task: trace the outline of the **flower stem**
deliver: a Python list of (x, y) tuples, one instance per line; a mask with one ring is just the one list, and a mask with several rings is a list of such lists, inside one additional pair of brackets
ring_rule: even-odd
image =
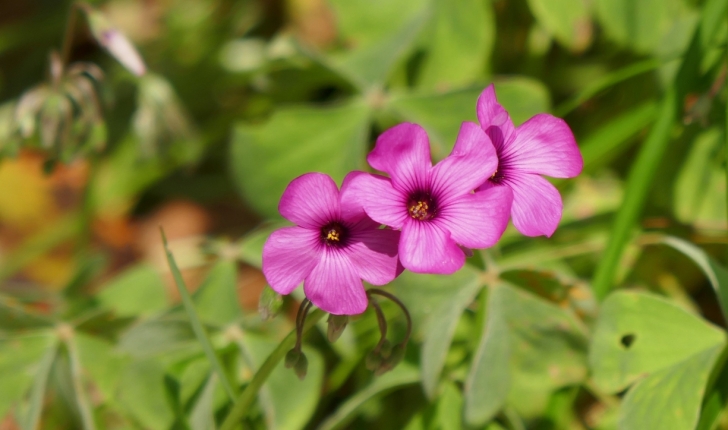
[(79, 6), (78, 2), (73, 2), (70, 7), (69, 13), (66, 24), (61, 53), (61, 64), (64, 70), (70, 61), (70, 57), (73, 45), (73, 40), (75, 32), (76, 21), (76, 17), (79, 11)]
[[(233, 430), (241, 421), (245, 415), (260, 389), (275, 368), (285, 356), (287, 352), (295, 343), (298, 334), (298, 330), (293, 330), (288, 334), (268, 357), (255, 374), (252, 380), (238, 398), (222, 424), (219, 430)], [(318, 309), (311, 313), (310, 317), (302, 324), (301, 335), (305, 334), (309, 330), (323, 317), (324, 312)]]
[(380, 306), (378, 302), (374, 298), (370, 298), (370, 304), (374, 307), (377, 318), (378, 324), (380, 331), (380, 339), (373, 351), (378, 354), (385, 342), (388, 329), (386, 319)]
[(395, 296), (385, 291), (380, 289), (373, 288), (368, 290), (368, 294), (374, 294), (382, 296), (390, 300), (399, 306), (406, 318), (407, 322), (407, 329), (404, 341), (402, 342), (403, 346), (407, 343), (411, 336), (412, 328), (412, 323), (411, 316), (405, 305)]

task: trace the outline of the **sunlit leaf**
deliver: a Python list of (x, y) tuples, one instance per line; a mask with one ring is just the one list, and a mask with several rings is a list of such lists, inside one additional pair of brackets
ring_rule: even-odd
[(154, 429), (169, 428), (174, 420), (174, 414), (168, 401), (164, 383), (165, 371), (161, 364), (152, 360), (146, 360), (132, 363), (123, 370), (123, 374), (118, 389), (116, 400), (144, 427)]
[(477, 0), (456, 1), (438, 0), (434, 2), (434, 11), (424, 37), (427, 38), (425, 58), (421, 67), (417, 87), (423, 90), (443, 90), (471, 85), (482, 77), (487, 67), (495, 39), (495, 19), (491, 4)]
[(194, 405), (190, 413), (189, 421), (191, 430), (215, 430), (214, 407), (214, 399), (215, 389), (217, 386), (217, 377), (213, 373), (209, 378)]
[(542, 26), (554, 35), (557, 40), (567, 47), (578, 52), (585, 50), (590, 45), (592, 34), (592, 26), (589, 8), (589, 3), (583, 0), (528, 0), (531, 11)]
[(0, 416), (5, 416), (11, 406), (18, 403), (29, 390), (35, 376), (42, 373), (44, 356), (51, 350), (56, 350), (56, 340), (52, 335), (44, 334), (31, 335), (14, 338), (0, 338), (0, 374), (3, 382), (0, 386)]
[(608, 34), (615, 40), (640, 52), (645, 52), (656, 48), (662, 37), (669, 31), (672, 24), (680, 14), (682, 7), (681, 0), (598, 0), (595, 3), (598, 18)]
[(188, 320), (177, 317), (165, 317), (145, 321), (133, 326), (122, 335), (118, 343), (120, 350), (137, 357), (145, 357), (193, 348), (197, 349), (199, 346), (196, 342), (194, 334)]
[(149, 265), (141, 264), (127, 270), (106, 285), (97, 296), (102, 305), (112, 310), (119, 316), (149, 315), (162, 310), (168, 306), (169, 302), (161, 275), (156, 269)]
[(595, 330), (589, 354), (589, 363), (595, 384), (606, 393), (618, 392), (636, 382), (626, 396), (620, 412), (621, 427), (638, 428), (647, 425), (667, 429), (693, 429), (697, 422), (699, 410), (707, 381), (712, 369), (726, 342), (725, 333), (696, 316), (662, 298), (641, 293), (623, 291), (614, 293), (605, 300)]
[(418, 328), (423, 334), (423, 342), (421, 354), (421, 369), (423, 386), (426, 394), (432, 399), (436, 396), (441, 372), (457, 325), (461, 315), (467, 306), (472, 302), (482, 285), (476, 272), (466, 267), (454, 275), (448, 276), (403, 274), (401, 280), (396, 281), (396, 293), (415, 314), (421, 313), (423, 309), (427, 314), (420, 323), (420, 315), (414, 315)]
[(690, 151), (677, 176), (674, 189), (675, 193), (674, 204), (675, 213), (681, 221), (705, 228), (726, 228), (726, 201), (715, 196), (726, 196), (726, 187), (724, 139), (723, 134), (718, 128), (711, 128), (702, 133), (692, 141)]
[(724, 316), (728, 321), (728, 270), (714, 260), (704, 251), (698, 247), (684, 240), (675, 237), (665, 236), (660, 239), (660, 242), (672, 247), (681, 252), (695, 263), (703, 272), (708, 279), (715, 292), (723, 311)]
[(241, 316), (242, 314), (238, 301), (237, 291), (237, 270), (236, 263), (232, 261), (220, 261), (211, 269), (202, 285), (196, 292), (193, 298), (200, 319), (207, 323), (216, 324), (222, 326), (233, 322)]
[[(476, 112), (477, 100), (485, 85), (468, 89), (454, 90), (449, 92), (393, 95), (387, 106), (404, 120), (418, 123), (428, 131), (432, 145), (433, 156), (439, 159), (447, 155), (454, 144), (458, 132), (463, 121), (477, 121)], [(515, 124), (518, 125), (535, 114), (548, 111), (550, 106), (550, 97), (548, 91), (540, 82), (527, 78), (496, 79), (495, 84), (498, 100), (508, 111)]]
[(536, 396), (546, 399), (550, 391), (564, 386), (581, 382), (586, 377), (586, 350), (587, 342), (585, 329), (571, 313), (524, 291), (502, 284), (491, 288), (483, 334), (466, 382), (465, 397), (465, 418), (471, 425), (482, 425), (494, 416), (505, 404), (512, 390), (523, 395)]
[(317, 108), (303, 107), (279, 109), (268, 122), (260, 126), (239, 125), (234, 134), (231, 146), (231, 167), (239, 189), (250, 206), (263, 215), (274, 218), (278, 216), (277, 208), (280, 197), (290, 181), (304, 173), (315, 171), (329, 174), (339, 183), (350, 170), (362, 168), (368, 135), (369, 109), (361, 100), (330, 108)]
[(419, 382), (419, 371), (406, 363), (401, 363), (391, 371), (373, 380), (371, 384), (351, 397), (344, 403), (318, 427), (321, 430), (332, 430), (344, 428), (355, 416), (361, 406), (369, 400), (403, 386), (410, 385)]
[[(266, 428), (273, 430), (289, 430), (303, 428), (312, 416), (318, 402), (323, 380), (323, 360), (320, 354), (312, 349), (304, 348), (303, 350), (308, 360), (308, 370), (305, 378), (301, 381), (292, 370), (284, 367), (283, 363), (279, 363), (263, 386), (259, 397), (266, 417)], [(258, 335), (248, 334), (241, 342), (243, 353), (253, 369), (257, 369), (275, 348), (277, 343)]]
[(402, 60), (404, 55), (413, 44), (426, 19), (428, 2), (422, 0), (333, 0), (332, 3), (339, 26), (340, 35), (348, 49), (330, 55), (335, 68), (342, 70), (356, 84), (364, 91), (373, 85), (382, 85), (397, 62)]

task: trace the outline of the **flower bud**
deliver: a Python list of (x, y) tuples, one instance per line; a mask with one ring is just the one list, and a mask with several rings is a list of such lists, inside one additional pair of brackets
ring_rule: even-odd
[(327, 321), (328, 325), (327, 335), (329, 342), (335, 342), (341, 335), (345, 329), (347, 325), (349, 320), (348, 315), (336, 315), (330, 314)]
[(284, 364), (286, 368), (292, 368), (296, 365), (303, 353), (295, 348), (294, 348), (290, 350), (289, 350), (286, 355)]
[(367, 369), (371, 371), (375, 371), (380, 366), (383, 361), (381, 354), (375, 350), (371, 350), (367, 355), (365, 359), (365, 364)]
[(136, 76), (142, 76), (146, 71), (146, 67), (141, 57), (133, 45), (125, 35), (111, 25), (101, 12), (87, 5), (82, 8), (86, 13), (92, 34), (99, 44), (103, 47), (118, 61), (128, 70)]
[(294, 371), (300, 380), (304, 379), (307, 373), (308, 361), (305, 355), (301, 351), (299, 358), (295, 364)]
[(268, 286), (266, 286), (263, 290), (260, 296), (258, 306), (258, 310), (262, 320), (265, 321), (272, 319), (278, 314), (282, 306), (283, 301), (281, 295), (277, 293)]

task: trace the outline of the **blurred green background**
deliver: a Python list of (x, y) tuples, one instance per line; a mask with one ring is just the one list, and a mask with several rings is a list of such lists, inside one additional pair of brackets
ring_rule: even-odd
[[(728, 374), (725, 330), (728, 307), (728, 217), (726, 200), (726, 54), (728, 0), (119, 0), (75, 3), (55, 0), (0, 2), (0, 429), (212, 429), (216, 428), (325, 429), (728, 429)], [(260, 270), (262, 243), (282, 223), (276, 205), (288, 181), (308, 171), (326, 172), (339, 182), (350, 169), (367, 170), (365, 156), (379, 133), (402, 121), (418, 122), (428, 130), (435, 160), (447, 156), (462, 121), (474, 121), (477, 96), (491, 82), (517, 125), (540, 111), (563, 117), (573, 129), (586, 163), (579, 178), (554, 181), (565, 200), (562, 223), (552, 238), (524, 238), (510, 226), (498, 246), (478, 253), (453, 277), (404, 274), (387, 288), (409, 306), (416, 330), (403, 362), (389, 373), (374, 378), (363, 359), (378, 341), (377, 319), (371, 311), (353, 319), (341, 339), (329, 344), (324, 321), (305, 338), (309, 372), (303, 381), (279, 364), (239, 423), (224, 421), (264, 360), (292, 328), (301, 291), (283, 299), (282, 314), (263, 322), (257, 304), (266, 282)], [(196, 310), (183, 305), (163, 250), (159, 227), (164, 229)], [(120, 48), (119, 37), (128, 39), (142, 56), (148, 71), (139, 77), (126, 68), (134, 54)], [(394, 343), (404, 336), (404, 320), (396, 307), (383, 302)], [(205, 327), (206, 337), (194, 331), (196, 321)]]

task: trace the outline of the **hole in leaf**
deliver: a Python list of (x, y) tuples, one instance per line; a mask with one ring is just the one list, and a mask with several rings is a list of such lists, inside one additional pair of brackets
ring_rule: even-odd
[(632, 345), (636, 339), (636, 335), (632, 334), (627, 334), (623, 336), (622, 336), (620, 340), (621, 345), (626, 349), (629, 349)]

